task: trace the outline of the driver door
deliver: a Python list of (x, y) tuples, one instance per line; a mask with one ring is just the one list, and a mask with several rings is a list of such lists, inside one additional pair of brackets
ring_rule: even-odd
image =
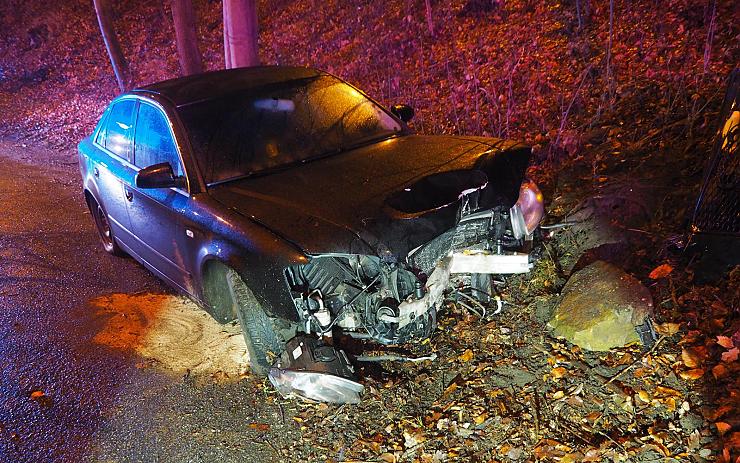
[[(144, 262), (158, 275), (188, 293), (192, 293), (192, 275), (188, 270), (185, 241), (186, 237), (183, 211), (187, 210), (190, 200), (188, 192), (178, 188), (138, 189), (135, 184), (128, 184), (124, 186), (132, 230), (135, 237), (135, 251)], [(170, 164), (176, 177), (184, 175), (183, 164), (166, 115), (159, 107), (142, 100), (139, 105), (134, 137), (134, 148), (133, 163), (139, 169), (163, 162)]]

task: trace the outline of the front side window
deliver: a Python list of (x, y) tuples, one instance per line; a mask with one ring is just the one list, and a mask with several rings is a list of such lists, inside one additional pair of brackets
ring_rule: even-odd
[(134, 112), (136, 107), (136, 100), (123, 100), (114, 104), (107, 119), (105, 135), (104, 136), (104, 147), (124, 159), (131, 160), (131, 150), (133, 131)]
[(166, 116), (160, 110), (149, 104), (140, 103), (136, 126), (134, 163), (137, 167), (142, 168), (157, 164), (166, 162), (170, 164), (175, 175), (180, 177), (183, 173), (179, 157)]

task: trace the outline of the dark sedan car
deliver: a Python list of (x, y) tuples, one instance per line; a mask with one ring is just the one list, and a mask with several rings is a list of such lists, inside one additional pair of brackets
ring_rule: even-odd
[(528, 272), (532, 263), (524, 250), (543, 215), (542, 198), (536, 186), (524, 178), (531, 149), (513, 142), (481, 137), (415, 135), (405, 123), (414, 115), (410, 107), (399, 104), (388, 111), (352, 86), (325, 72), (300, 67), (258, 67), (214, 72), (160, 82), (120, 95), (109, 105), (93, 133), (79, 144), (79, 159), (85, 196), (107, 252), (130, 255), (178, 290), (190, 296), (220, 322), (240, 320), (255, 372), (264, 373), (296, 334), (323, 337), (339, 332), (392, 345), (428, 337), (436, 325), (436, 313), (453, 274), (472, 274), (473, 286), (482, 293), (491, 274)]

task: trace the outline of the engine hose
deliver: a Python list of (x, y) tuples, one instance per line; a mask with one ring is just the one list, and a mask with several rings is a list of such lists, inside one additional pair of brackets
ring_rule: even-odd
[[(323, 335), (331, 330), (336, 323), (341, 317), (346, 309), (348, 307), (353, 303), (365, 292), (374, 284), (377, 282), (381, 274), (379, 273), (374, 279), (359, 292), (348, 302), (342, 305), (337, 314), (327, 327), (325, 328), (319, 324), (320, 329), (318, 331), (320, 335)], [(318, 323), (318, 321), (315, 316), (311, 314), (312, 318)]]

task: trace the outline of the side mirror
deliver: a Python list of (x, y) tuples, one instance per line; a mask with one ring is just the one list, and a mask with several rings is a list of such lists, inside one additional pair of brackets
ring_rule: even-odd
[(408, 122), (414, 117), (414, 112), (413, 108), (408, 105), (402, 104), (396, 104), (391, 107), (391, 113), (392, 113), (404, 122)]
[(176, 177), (170, 164), (166, 162), (149, 166), (140, 170), (135, 177), (135, 183), (138, 188), (146, 189), (165, 188), (172, 188), (170, 187), (183, 188), (186, 186), (186, 180), (183, 176)]

